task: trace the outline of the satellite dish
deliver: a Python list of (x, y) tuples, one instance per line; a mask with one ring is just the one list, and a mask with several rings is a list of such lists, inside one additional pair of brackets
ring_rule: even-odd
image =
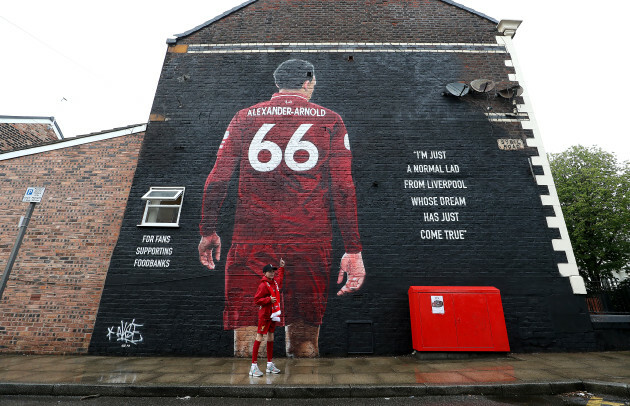
[(502, 97), (508, 99), (512, 98), (514, 95), (514, 91), (511, 89), (513, 88), (508, 88), (501, 90), (497, 93)]
[(459, 97), (466, 95), (469, 91), (470, 87), (466, 84), (465, 83), (453, 82), (455, 83), (451, 83), (447, 84), (446, 89), (450, 94)]
[(471, 87), (477, 92), (483, 93), (488, 92), (494, 88), (495, 87), (495, 83), (491, 80), (487, 79), (476, 79), (471, 82)]
[(501, 97), (507, 98), (509, 99), (515, 97), (521, 96), (523, 93), (523, 89), (521, 86), (517, 85), (506, 89), (504, 89), (498, 92)]

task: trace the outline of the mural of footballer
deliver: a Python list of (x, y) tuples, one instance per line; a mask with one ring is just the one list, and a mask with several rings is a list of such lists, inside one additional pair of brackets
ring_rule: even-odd
[(309, 102), (316, 84), (315, 68), (309, 61), (290, 59), (280, 64), (273, 74), (278, 91), (270, 99), (240, 111), (231, 120), (218, 151), (215, 164), (205, 183), (200, 226), (201, 240), (198, 247), (201, 263), (212, 271), (221, 256), (221, 239), (216, 232), (220, 211), (233, 173), (238, 170), (238, 197), (232, 243), (227, 256), (225, 282), (224, 330), (235, 330), (234, 345), (235, 356), (251, 356), (251, 339), (256, 332), (257, 312), (251, 299), (262, 276), (261, 270), (265, 264), (278, 262), (278, 258), (283, 257), (289, 265), (285, 271), (283, 303), (283, 320), (279, 325), (285, 325), (287, 356), (310, 357), (319, 356), (318, 338), (327, 301), (332, 261), (332, 208), (340, 229), (345, 249), (341, 262), (337, 283), (341, 284), (347, 274), (346, 284), (336, 293), (341, 295), (358, 290), (363, 283), (365, 275), (357, 218), (356, 196), (351, 170), (351, 154), (347, 131), (341, 117), (333, 111)]

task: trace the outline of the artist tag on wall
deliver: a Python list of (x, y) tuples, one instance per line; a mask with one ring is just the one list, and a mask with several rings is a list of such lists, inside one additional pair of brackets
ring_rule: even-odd
[(444, 308), (444, 303), (443, 296), (431, 296), (431, 300), (432, 312), (434, 314), (443, 314), (445, 313)]

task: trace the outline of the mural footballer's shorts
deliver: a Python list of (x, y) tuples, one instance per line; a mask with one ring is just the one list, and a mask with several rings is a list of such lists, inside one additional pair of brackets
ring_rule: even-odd
[(262, 277), (262, 267), (270, 263), (277, 267), (281, 257), (286, 261), (284, 277), (281, 290), (282, 296), (282, 313), (280, 326), (298, 321), (302, 321), (314, 325), (321, 325), (326, 306), (331, 267), (331, 245), (305, 244), (263, 244), (233, 243), (230, 249), (226, 263), (225, 290), (224, 329), (229, 330), (249, 326), (257, 326), (258, 308), (253, 302), (253, 298)]

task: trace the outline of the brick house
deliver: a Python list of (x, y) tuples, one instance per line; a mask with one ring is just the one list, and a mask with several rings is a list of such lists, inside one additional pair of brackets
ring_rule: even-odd
[(85, 353), (89, 343), (107, 268), (118, 234), (146, 125), (137, 125), (68, 139), (48, 140), (37, 133), (30, 136), (22, 123), (16, 126), (30, 142), (43, 141), (37, 145), (0, 153), (0, 182), (2, 189), (0, 196), (0, 262), (4, 268), (18, 233), (18, 224), (28, 205), (21, 201), (28, 186), (46, 187), (42, 201), (36, 207), (1, 301), (0, 326), (0, 351), (47, 354)]

